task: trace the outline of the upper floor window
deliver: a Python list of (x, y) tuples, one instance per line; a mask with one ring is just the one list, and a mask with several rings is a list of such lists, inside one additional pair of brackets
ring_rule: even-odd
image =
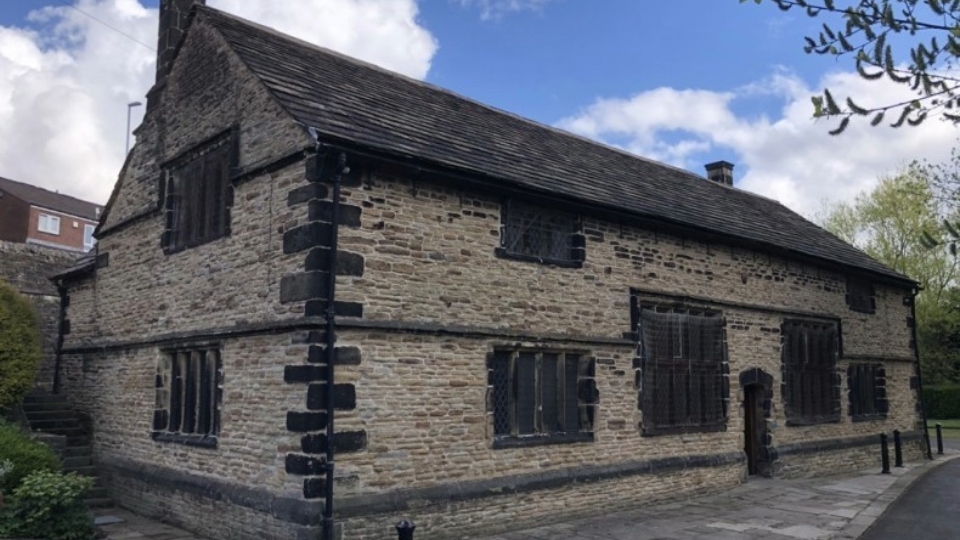
[(846, 300), (848, 305), (851, 310), (863, 313), (875, 313), (876, 308), (875, 293), (873, 284), (868, 281), (852, 278), (848, 278)]
[(579, 353), (524, 350), (499, 350), (492, 355), (489, 363), (495, 447), (557, 442), (571, 442), (592, 440), (593, 405), (598, 402), (593, 378), (593, 359)]
[(179, 159), (166, 169), (165, 203), (166, 227), (162, 243), (166, 251), (170, 252), (202, 244), (225, 236), (229, 233), (230, 212), (232, 193), (230, 178), (232, 140), (228, 133)]
[(675, 308), (651, 308), (642, 309), (639, 317), (640, 353), (640, 407), (643, 413), (643, 435), (723, 430), (726, 425), (727, 398), (729, 390), (725, 380), (726, 348), (723, 318), (716, 312)]
[(580, 266), (585, 257), (584, 238), (580, 231), (579, 221), (575, 215), (509, 199), (503, 206), (502, 213), (501, 247), (497, 251), (498, 255), (516, 259), (569, 266)]
[(48, 234), (56, 235), (60, 235), (60, 217), (41, 213), (39, 216), (38, 231)]
[(782, 345), (783, 395), (787, 420), (791, 425), (804, 425), (840, 421), (840, 378), (836, 369), (839, 352), (838, 329), (835, 323), (812, 321), (785, 321), (782, 326)]
[(93, 235), (95, 230), (95, 225), (85, 224), (84, 227), (84, 234), (83, 238), (84, 246), (84, 251), (90, 251), (96, 245), (96, 241)]

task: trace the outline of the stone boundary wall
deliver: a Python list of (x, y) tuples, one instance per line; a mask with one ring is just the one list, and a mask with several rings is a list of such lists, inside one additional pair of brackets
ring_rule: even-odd
[(47, 278), (70, 266), (81, 255), (75, 252), (34, 245), (0, 241), (0, 280), (6, 281), (31, 300), (39, 316), (43, 351), (43, 358), (37, 378), (37, 385), (50, 389), (52, 385), (59, 325), (60, 309), (60, 298), (56, 286)]

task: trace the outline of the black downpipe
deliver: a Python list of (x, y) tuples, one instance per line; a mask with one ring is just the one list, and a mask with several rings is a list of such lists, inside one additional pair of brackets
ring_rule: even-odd
[(68, 293), (68, 289), (64, 286), (62, 282), (57, 282), (57, 288), (60, 299), (58, 333), (55, 354), (55, 362), (53, 380), (53, 394), (59, 394), (61, 384), (60, 379), (63, 343), (64, 343), (65, 327)]
[(923, 385), (920, 360), (919, 342), (917, 334), (917, 330), (918, 322), (916, 316), (916, 297), (919, 291), (915, 288), (912, 292), (911, 305), (911, 315), (914, 323), (912, 328), (915, 356), (915, 368), (917, 380), (918, 396), (923, 426), (923, 435), (926, 446), (927, 459), (933, 459), (928, 427), (926, 410), (923, 392)]
[(335, 328), (335, 298), (340, 200), (342, 176), (348, 172), (346, 153), (340, 152), (337, 156), (337, 165), (332, 178), (333, 190), (331, 209), (331, 231), (328, 255), (328, 272), (326, 321), (326, 409), (328, 417), (327, 424), (327, 442), (325, 470), (326, 474), (325, 487), (325, 502), (323, 520), (323, 540), (333, 540), (334, 520), (333, 516), (334, 480), (334, 439), (335, 435), (334, 424), (334, 415), (335, 348), (336, 341)]

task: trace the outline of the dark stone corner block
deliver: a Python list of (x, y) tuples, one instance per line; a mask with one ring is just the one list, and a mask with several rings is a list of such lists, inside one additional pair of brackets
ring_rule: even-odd
[[(337, 250), (337, 275), (359, 277), (363, 275), (364, 269), (364, 256), (355, 253)], [(306, 271), (329, 271), (330, 267), (329, 255), (330, 251), (328, 248), (317, 248), (310, 251), (307, 256), (305, 267)]]
[[(361, 361), (361, 353), (359, 347), (336, 347), (334, 361), (335, 365), (360, 365)], [(327, 359), (326, 347), (321, 346), (310, 346), (308, 354), (308, 361), (312, 363), (326, 363)]]
[[(338, 224), (349, 227), (359, 227), (361, 224), (361, 215), (362, 209), (358, 206), (343, 204), (341, 203), (338, 209)], [(312, 221), (332, 222), (333, 210), (333, 203), (329, 201), (315, 200), (310, 202), (309, 209), (309, 220)]]
[(281, 279), (280, 290), (280, 299), (281, 303), (287, 303), (308, 300), (322, 299), (326, 297), (327, 289), (327, 282), (323, 278), (326, 273), (320, 272), (306, 272), (285, 276)]
[(325, 459), (303, 455), (295, 454), (287, 454), (285, 461), (285, 469), (288, 474), (307, 476), (313, 476), (325, 473)]
[[(352, 302), (334, 302), (334, 308), (336, 316), (362, 318), (363, 314), (363, 304)], [(328, 302), (325, 300), (311, 300), (306, 303), (304, 315), (308, 317), (325, 317), (328, 307)]]
[(316, 199), (325, 199), (328, 195), (328, 187), (322, 184), (312, 184), (294, 189), (289, 192), (287, 202), (288, 206), (293, 206), (307, 202)]
[[(339, 410), (354, 410), (356, 407), (356, 392), (354, 384), (335, 384), (333, 392), (334, 409)], [(313, 411), (326, 409), (327, 395), (327, 384), (313, 384), (309, 387), (307, 399), (307, 408)]]
[(284, 367), (284, 381), (287, 383), (310, 383), (325, 380), (325, 368), (320, 366), (312, 365), (290, 365)]
[(330, 225), (325, 223), (317, 222), (313, 222), (305, 225), (288, 230), (284, 233), (283, 242), (283, 250), (285, 254), (297, 253), (312, 248), (327, 245), (331, 236)]
[(287, 430), (296, 433), (303, 433), (322, 430), (326, 428), (328, 420), (326, 412), (297, 412), (291, 411), (287, 413)]
[(320, 478), (305, 478), (303, 484), (303, 494), (305, 499), (312, 499), (325, 498), (326, 480), (322, 477)]
[[(367, 444), (367, 435), (366, 431), (341, 432), (336, 433), (334, 439), (334, 453), (351, 453), (360, 451), (366, 448)], [(307, 454), (322, 454), (326, 452), (327, 448), (327, 438), (325, 434), (305, 435), (301, 440), (302, 451)]]

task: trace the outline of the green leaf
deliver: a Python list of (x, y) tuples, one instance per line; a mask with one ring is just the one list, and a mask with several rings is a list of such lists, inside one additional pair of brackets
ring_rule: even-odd
[(873, 118), (870, 122), (871, 126), (876, 126), (881, 123), (884, 117), (884, 111), (879, 111)]
[(835, 129), (828, 132), (832, 136), (841, 135), (839, 134), (843, 133), (848, 126), (849, 125), (850, 117), (844, 117), (841, 121), (839, 125)]

